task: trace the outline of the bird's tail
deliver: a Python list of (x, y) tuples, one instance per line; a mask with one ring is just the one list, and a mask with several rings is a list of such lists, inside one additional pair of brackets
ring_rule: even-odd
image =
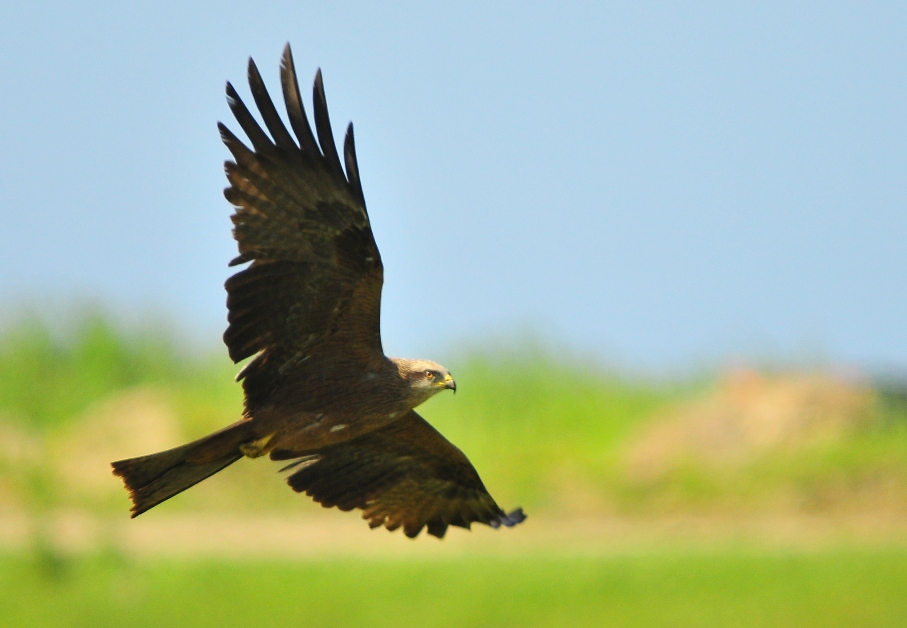
[(113, 474), (122, 478), (133, 503), (131, 511), (133, 518), (223, 469), (243, 456), (239, 446), (252, 437), (247, 419), (234, 424), (200, 439), (172, 449), (140, 457), (112, 462)]

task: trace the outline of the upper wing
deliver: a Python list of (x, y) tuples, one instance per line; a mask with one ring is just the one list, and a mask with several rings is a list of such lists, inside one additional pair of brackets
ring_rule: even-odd
[(314, 114), (317, 142), (310, 127), (301, 100), (289, 44), (282, 58), (281, 79), (288, 118), (295, 135), (295, 140), (281, 120), (253, 61), (249, 61), (248, 76), (252, 94), (270, 137), (259, 126), (230, 83), (226, 84), (229, 105), (252, 146), (251, 150), (223, 125), (219, 124), (220, 135), (235, 159), (224, 164), (229, 184), (224, 196), (235, 206), (234, 233), (240, 254), (230, 265), (253, 262), (226, 282), (229, 325), (223, 337), (234, 362), (259, 354), (237, 377), (244, 380), (247, 408), (264, 400), (284, 374), (318, 353), (341, 353), (347, 361), (363, 363), (382, 358), (379, 318), (383, 268), (366, 211), (355, 153), (352, 124), (348, 128), (344, 145), (345, 174), (336, 149), (331, 130), (320, 70), (314, 82)]
[(495, 527), (516, 525), (525, 519), (521, 508), (507, 514), (494, 501), (466, 456), (413, 410), (401, 419), (385, 427), (339, 444), (303, 452), (273, 451), (272, 459), (304, 458), (286, 468), (304, 465), (287, 478), (289, 484), (296, 492), (305, 492), (327, 508), (335, 506), (345, 511), (359, 507), (372, 528), (382, 525), (393, 531), (402, 525), (407, 536), (414, 537), (426, 526), (428, 533), (442, 538), (449, 525), (469, 528), (471, 522), (480, 522)]

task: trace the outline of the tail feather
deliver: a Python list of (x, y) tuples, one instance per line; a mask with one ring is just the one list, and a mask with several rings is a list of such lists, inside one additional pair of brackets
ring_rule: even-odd
[(135, 458), (112, 462), (113, 474), (122, 478), (133, 503), (131, 511), (133, 518), (223, 469), (244, 456), (238, 446), (251, 438), (246, 420), (235, 424), (197, 440), (169, 450)]

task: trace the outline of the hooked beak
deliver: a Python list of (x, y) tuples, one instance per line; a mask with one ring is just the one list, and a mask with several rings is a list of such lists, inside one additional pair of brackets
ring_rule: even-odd
[(449, 389), (456, 393), (457, 386), (455, 381), (451, 378), (450, 378), (446, 381), (445, 388), (445, 389)]

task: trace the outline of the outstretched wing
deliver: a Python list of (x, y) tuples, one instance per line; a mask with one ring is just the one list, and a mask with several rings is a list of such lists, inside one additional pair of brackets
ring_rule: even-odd
[(236, 207), (232, 217), (239, 254), (230, 265), (253, 262), (226, 282), (229, 325), (223, 338), (235, 363), (253, 355), (257, 357), (241, 371), (248, 410), (262, 402), (286, 375), (317, 354), (363, 365), (382, 358), (379, 318), (383, 268), (368, 219), (357, 166), (351, 123), (344, 142), (345, 173), (333, 140), (320, 69), (314, 81), (314, 118), (318, 141), (310, 128), (301, 99), (289, 44), (282, 58), (281, 79), (287, 114), (294, 136), (288, 131), (277, 112), (253, 61), (249, 61), (248, 76), (252, 94), (270, 136), (260, 127), (229, 82), (226, 89), (229, 105), (252, 147), (247, 147), (221, 123), (218, 130), (234, 159), (224, 164), (229, 184), (224, 196)]
[(303, 458), (284, 469), (301, 467), (288, 477), (288, 483), (296, 492), (304, 492), (325, 507), (336, 506), (344, 512), (359, 507), (372, 528), (383, 525), (390, 531), (402, 526), (407, 537), (415, 537), (426, 525), (428, 533), (441, 539), (450, 525), (468, 528), (472, 522), (480, 522), (496, 528), (502, 525), (510, 527), (523, 521), (525, 517), (521, 509), (506, 514), (488, 493), (478, 474), (466, 456), (413, 410), (401, 419), (383, 428), (339, 444), (304, 452), (273, 451), (271, 459)]

